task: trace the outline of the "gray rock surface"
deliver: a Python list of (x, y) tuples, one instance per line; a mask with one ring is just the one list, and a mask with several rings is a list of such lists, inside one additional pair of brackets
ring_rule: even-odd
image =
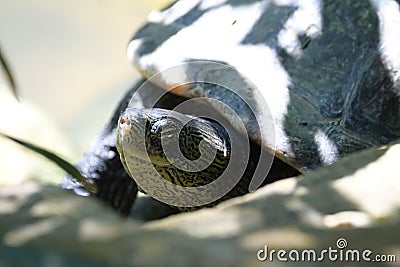
[[(58, 187), (29, 182), (19, 185), (11, 185), (0, 188), (0, 266), (7, 266), (93, 266), (261, 266), (270, 262), (259, 262), (256, 253), (266, 245), (271, 249), (314, 249), (318, 251), (331, 247), (337, 250), (336, 241), (340, 238), (346, 238), (349, 249), (370, 249), (375, 254), (393, 254), (400, 260), (400, 223), (399, 218), (400, 202), (399, 198), (400, 186), (396, 164), (400, 158), (400, 142), (385, 147), (370, 150), (344, 158), (335, 164), (300, 177), (291, 178), (273, 183), (253, 193), (227, 201), (214, 208), (176, 215), (146, 223), (120, 217), (96, 199), (80, 197)], [(274, 258), (274, 266), (285, 265)], [(319, 267), (319, 262), (309, 263)], [(289, 264), (298, 265), (302, 263), (292, 262)], [(396, 263), (386, 263), (387, 267)]]

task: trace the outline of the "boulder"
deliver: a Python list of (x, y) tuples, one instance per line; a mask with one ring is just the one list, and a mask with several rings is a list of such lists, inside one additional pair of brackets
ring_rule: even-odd
[[(400, 208), (399, 194), (400, 186), (396, 164), (400, 157), (400, 141), (390, 145), (365, 151), (345, 158), (332, 165), (299, 177), (294, 177), (276, 182), (247, 195), (227, 201), (215, 207), (176, 215), (145, 223), (132, 219), (123, 219), (97, 199), (81, 197), (57, 187), (28, 181), (21, 185), (11, 185), (0, 188), (0, 210), (1, 218), (0, 237), (2, 241), (0, 266), (40, 266), (50, 262), (54, 266), (250, 266), (270, 263), (268, 258), (263, 264), (264, 251), (285, 249), (288, 253), (293, 250), (300, 251), (314, 249), (317, 253), (329, 248), (344, 252), (357, 249), (361, 252), (367, 249), (372, 251), (371, 258), (378, 254), (400, 256), (400, 240), (397, 234), (400, 230), (399, 212)], [(274, 254), (273, 266), (285, 265)], [(319, 266), (318, 262), (310, 261), (310, 265)], [(362, 258), (360, 262), (351, 263), (352, 266), (363, 263)], [(295, 266), (303, 263), (288, 261)], [(344, 263), (336, 259), (336, 263)]]

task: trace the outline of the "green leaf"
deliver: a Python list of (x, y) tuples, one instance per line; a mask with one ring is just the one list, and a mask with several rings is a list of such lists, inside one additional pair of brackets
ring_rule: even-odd
[(5, 72), (7, 78), (9, 82), (13, 93), (17, 100), (19, 100), (17, 89), (15, 82), (13, 78), (13, 76), (7, 63), (1, 52), (1, 48), (0, 51), (0, 63)]
[(65, 171), (77, 179), (78, 183), (79, 181), (85, 189), (92, 193), (97, 193), (97, 187), (95, 183), (91, 180), (86, 178), (70, 163), (51, 152), (35, 145), (15, 138), (5, 134), (0, 133), (0, 135), (13, 141), (39, 154), (45, 157), (57, 165)]

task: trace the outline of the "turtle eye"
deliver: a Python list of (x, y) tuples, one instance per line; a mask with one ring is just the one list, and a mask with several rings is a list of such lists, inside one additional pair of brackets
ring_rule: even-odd
[(171, 138), (173, 137), (176, 130), (172, 122), (168, 119), (163, 119), (154, 123), (151, 128), (151, 133), (158, 138), (161, 138), (161, 133), (164, 138)]

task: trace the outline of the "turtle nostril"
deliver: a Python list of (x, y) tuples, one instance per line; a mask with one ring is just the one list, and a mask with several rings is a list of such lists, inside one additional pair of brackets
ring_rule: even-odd
[(119, 122), (120, 127), (126, 129), (126, 128), (130, 128), (131, 125), (131, 121), (125, 117), (123, 116), (121, 116)]

